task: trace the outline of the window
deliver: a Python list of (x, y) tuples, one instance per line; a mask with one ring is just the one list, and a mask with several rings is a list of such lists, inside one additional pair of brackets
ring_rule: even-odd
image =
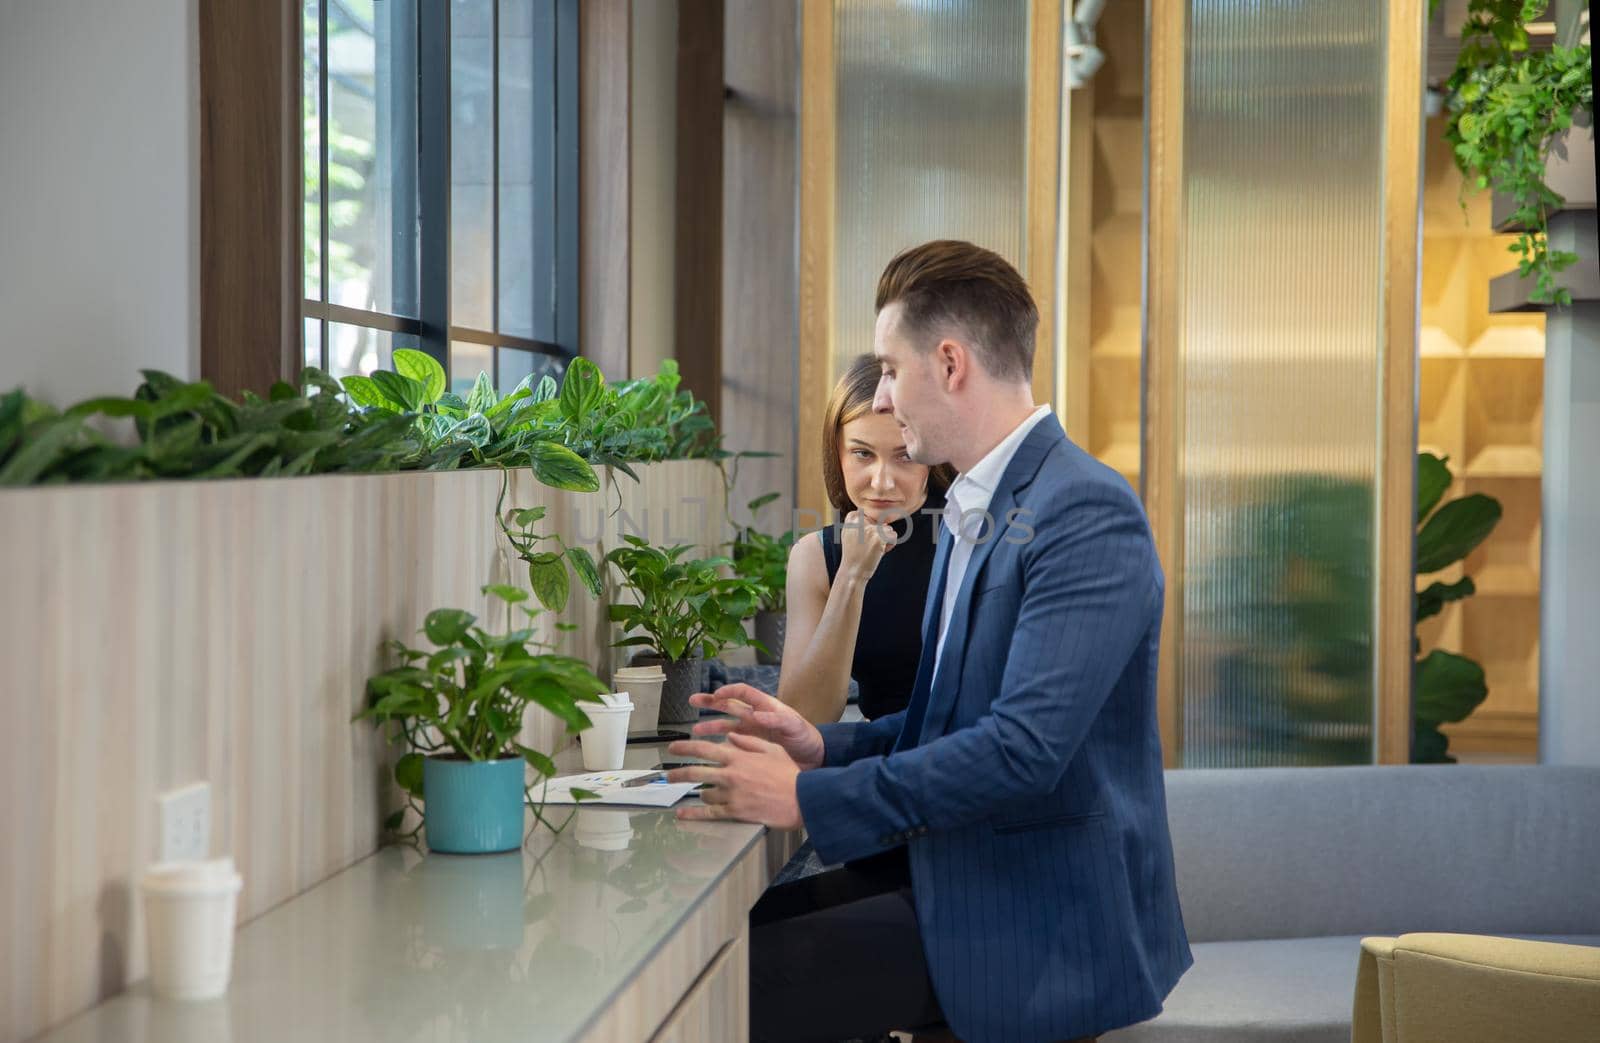
[(304, 361), (340, 376), (388, 367), (395, 347), (423, 349), (446, 365), (453, 389), (463, 393), (483, 371), (504, 391), (526, 376), (560, 372), (577, 349), (577, 0), (302, 0)]

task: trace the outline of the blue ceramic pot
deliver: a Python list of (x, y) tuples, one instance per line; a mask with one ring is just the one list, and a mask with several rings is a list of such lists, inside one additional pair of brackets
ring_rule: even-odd
[(461, 854), (495, 853), (519, 849), (523, 840), (525, 763), (521, 758), (476, 762), (464, 759), (429, 757), (424, 760), (424, 827), (430, 851)]

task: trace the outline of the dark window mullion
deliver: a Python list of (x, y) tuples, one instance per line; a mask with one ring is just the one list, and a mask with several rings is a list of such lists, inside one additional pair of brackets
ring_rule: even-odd
[[(500, 28), (501, 0), (492, 0), (491, 35), (491, 131), (492, 155), (490, 171), (491, 208), (491, 330), (500, 331), (500, 54)], [(497, 392), (499, 388), (498, 349), (492, 347), (490, 353), (491, 381)]]
[(505, 347), (528, 352), (566, 357), (567, 353), (562, 346), (536, 339), (521, 337), (509, 334), (470, 327), (452, 327), (451, 334), (452, 341), (476, 344), (494, 347)]
[[(329, 276), (330, 230), (329, 216), (331, 199), (329, 179), (329, 143), (331, 127), (331, 114), (329, 106), (328, 51), (328, 0), (318, 1), (319, 180), (321, 203), (319, 210), (319, 266), (320, 294), (322, 301), (331, 303), (331, 288)], [(319, 316), (320, 341), (319, 345), (320, 369), (329, 370), (330, 332), (327, 316)]]
[(372, 311), (324, 302), (306, 300), (303, 304), (305, 315), (312, 317), (345, 325), (363, 327), (416, 337), (420, 331), (420, 321), (414, 318), (393, 313)]
[(418, 181), (421, 224), (420, 245), (420, 292), (421, 350), (435, 358), (450, 373), (451, 285), (451, 242), (450, 21), (449, 0), (420, 0), (418, 11)]

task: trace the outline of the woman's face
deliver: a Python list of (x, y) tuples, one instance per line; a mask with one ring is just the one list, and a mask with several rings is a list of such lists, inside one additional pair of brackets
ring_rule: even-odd
[(841, 467), (847, 494), (862, 511), (877, 521), (890, 514), (909, 515), (919, 509), (926, 497), (929, 467), (912, 462), (907, 453), (904, 431), (890, 414), (868, 413), (846, 423), (841, 430)]

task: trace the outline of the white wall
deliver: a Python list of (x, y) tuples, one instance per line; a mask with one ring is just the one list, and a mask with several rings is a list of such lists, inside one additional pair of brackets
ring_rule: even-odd
[(199, 246), (198, 41), (196, 0), (0, 0), (0, 392), (23, 384), (31, 395), (59, 405), (102, 393), (130, 394), (147, 366), (194, 379), (199, 373), (198, 256)]

